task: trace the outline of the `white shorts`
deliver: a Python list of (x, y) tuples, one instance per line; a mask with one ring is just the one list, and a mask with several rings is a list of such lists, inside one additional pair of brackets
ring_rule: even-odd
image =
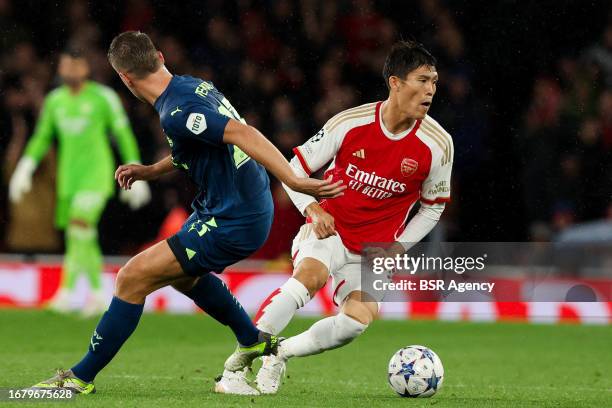
[(344, 245), (338, 234), (324, 239), (317, 239), (312, 224), (309, 223), (302, 226), (293, 241), (292, 247), (293, 265), (296, 266), (305, 258), (313, 258), (321, 262), (327, 267), (332, 278), (333, 292), (332, 300), (336, 306), (341, 305), (346, 297), (353, 291), (357, 291), (361, 290), (361, 255), (350, 252)]

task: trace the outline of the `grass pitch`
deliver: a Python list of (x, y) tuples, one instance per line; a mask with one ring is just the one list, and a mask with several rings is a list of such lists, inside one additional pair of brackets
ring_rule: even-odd
[[(241, 397), (218, 395), (212, 392), (214, 377), (221, 372), (223, 362), (236, 345), (229, 329), (202, 315), (162, 315), (148, 314), (143, 317), (138, 328), (115, 359), (96, 379), (97, 394), (77, 397), (76, 402), (52, 403), (0, 403), (0, 408), (4, 406), (165, 407), (336, 407), (505, 407), (612, 407), (612, 326), (603, 326), (454, 323), (422, 321), (376, 321), (360, 339), (345, 347), (319, 355), (290, 361), (287, 378), (277, 396)], [(55, 367), (68, 368), (84, 354), (97, 319), (88, 320), (38, 311), (0, 310), (0, 388), (28, 386), (52, 375)], [(396, 349), (411, 344), (422, 344), (430, 347), (440, 355), (445, 368), (445, 381), (442, 390), (431, 399), (406, 399), (395, 395), (386, 382), (386, 365)], [(283, 334), (291, 335), (307, 328), (313, 320), (296, 319)]]

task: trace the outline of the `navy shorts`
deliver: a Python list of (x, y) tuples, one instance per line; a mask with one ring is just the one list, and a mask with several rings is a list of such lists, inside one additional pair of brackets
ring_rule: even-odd
[(259, 249), (264, 243), (268, 236), (273, 221), (273, 211), (261, 215), (240, 219), (221, 219), (213, 217), (201, 217), (195, 211), (183, 225), (180, 231), (167, 240), (168, 244), (187, 275), (194, 276), (200, 276), (211, 271), (218, 273), (222, 272), (226, 267), (246, 258)]

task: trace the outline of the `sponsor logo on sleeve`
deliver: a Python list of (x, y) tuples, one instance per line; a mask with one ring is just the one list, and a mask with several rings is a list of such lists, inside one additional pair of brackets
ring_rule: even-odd
[(198, 113), (191, 113), (188, 117), (186, 124), (187, 129), (188, 129), (193, 133), (197, 135), (201, 134), (205, 129), (206, 131), (207, 125), (206, 120), (204, 114)]
[(434, 187), (429, 189), (427, 192), (428, 196), (433, 196), (442, 194), (446, 194), (450, 192), (450, 187), (447, 181), (443, 180), (443, 181), (438, 182)]

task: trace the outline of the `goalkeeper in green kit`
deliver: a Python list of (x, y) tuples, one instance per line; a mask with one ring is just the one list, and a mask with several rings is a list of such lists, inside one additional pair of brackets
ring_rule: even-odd
[[(109, 130), (115, 137), (123, 163), (141, 162), (136, 141), (118, 95), (110, 88), (87, 79), (90, 66), (80, 50), (70, 49), (60, 55), (58, 69), (63, 85), (49, 93), (46, 98), (33, 135), (29, 141), (9, 183), (9, 199), (17, 204), (31, 188), (32, 176), (38, 164), (51, 146), (53, 137), (58, 138), (58, 152), (56, 226), (65, 231), (66, 250), (61, 288), (50, 304), (51, 308), (61, 311), (69, 311), (71, 294), (80, 273), (86, 274), (93, 292), (82, 312), (87, 315), (104, 312), (108, 302), (103, 297), (101, 284), (102, 268), (102, 256), (98, 241), (97, 226), (107, 201), (114, 193), (114, 178), (115, 164), (108, 136)], [(150, 190), (145, 181), (136, 181), (131, 189), (122, 191), (119, 197), (134, 210), (150, 201)]]

